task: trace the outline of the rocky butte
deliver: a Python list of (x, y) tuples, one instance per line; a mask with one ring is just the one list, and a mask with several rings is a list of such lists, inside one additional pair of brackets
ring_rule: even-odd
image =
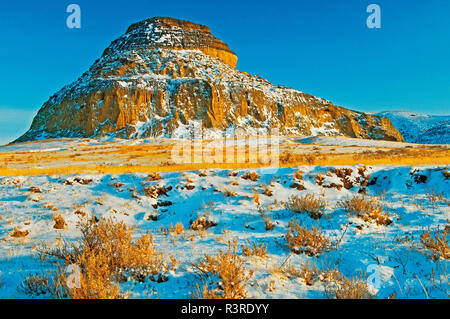
[(233, 135), (236, 129), (241, 128), (249, 135), (265, 134), (272, 128), (279, 128), (282, 135), (327, 135), (398, 141), (404, 141), (402, 136), (386, 117), (371, 115), (335, 106), (331, 102), (296, 90), (274, 85), (264, 79), (236, 70), (237, 57), (224, 42), (214, 37), (208, 27), (167, 17), (156, 17), (131, 25), (125, 34), (110, 44), (101, 57), (75, 82), (61, 89), (44, 104), (34, 119), (30, 129), (16, 141), (25, 141), (58, 137), (93, 137), (110, 136), (123, 138), (170, 137), (188, 137), (193, 128), (200, 127), (204, 138), (213, 138)]

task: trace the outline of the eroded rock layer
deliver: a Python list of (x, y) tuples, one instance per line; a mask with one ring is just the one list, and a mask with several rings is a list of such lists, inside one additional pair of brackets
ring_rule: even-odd
[(296, 90), (274, 85), (263, 79), (236, 70), (237, 57), (225, 43), (215, 38), (207, 27), (189, 22), (166, 18), (153, 18), (131, 25), (126, 34), (111, 43), (99, 60), (75, 82), (65, 87), (46, 102), (36, 116), (30, 129), (18, 141), (58, 137), (97, 137), (106, 135), (125, 138), (166, 137), (186, 137), (191, 135), (192, 128), (200, 128), (204, 137), (210, 138), (233, 134), (238, 127), (250, 134), (266, 134), (272, 128), (278, 128), (282, 134), (309, 135), (341, 135), (351, 137), (403, 141), (403, 137), (393, 126), (387, 118), (358, 112), (335, 106), (331, 102)]

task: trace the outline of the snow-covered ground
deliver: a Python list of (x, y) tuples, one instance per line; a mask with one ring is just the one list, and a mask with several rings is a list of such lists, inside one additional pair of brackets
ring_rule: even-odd
[[(256, 170), (260, 177), (257, 181), (242, 179), (245, 170), (236, 171), (238, 176), (229, 176), (230, 171), (209, 169), (203, 174), (197, 171), (161, 173), (161, 180), (147, 181), (148, 174), (92, 175), (77, 175), (77, 177), (93, 180), (83, 185), (73, 181), (74, 176), (52, 176), (0, 177), (0, 298), (28, 297), (16, 288), (27, 275), (44, 272), (55, 267), (51, 260), (40, 261), (34, 247), (40, 242), (56, 246), (60, 235), (70, 241), (80, 235), (75, 227), (79, 217), (73, 212), (78, 208), (97, 217), (113, 217), (136, 227), (137, 236), (149, 231), (154, 234), (158, 250), (176, 257), (181, 263), (177, 270), (170, 273), (168, 282), (123, 283), (121, 289), (130, 290), (131, 298), (189, 298), (195, 283), (200, 283), (191, 265), (205, 254), (215, 254), (221, 249), (226, 249), (228, 240), (238, 239), (239, 254), (241, 245), (251, 242), (267, 244), (268, 258), (244, 257), (247, 268), (256, 271), (246, 287), (251, 298), (325, 298), (324, 286), (319, 280), (309, 287), (301, 279), (289, 278), (272, 270), (287, 261), (298, 268), (303, 264), (315, 265), (323, 270), (335, 267), (345, 276), (356, 277), (362, 272), (371, 278), (379, 279), (380, 286), (372, 285), (377, 298), (386, 298), (395, 293), (398, 298), (449, 298), (450, 290), (448, 269), (450, 260), (433, 261), (429, 252), (420, 245), (420, 236), (428, 229), (442, 229), (450, 223), (450, 208), (448, 198), (450, 191), (450, 180), (444, 173), (448, 167), (430, 166), (406, 167), (383, 166), (367, 167), (366, 177), (370, 175), (370, 182), (366, 189), (366, 194), (380, 197), (384, 210), (392, 216), (394, 222), (386, 227), (366, 223), (336, 206), (337, 202), (355, 195), (363, 188), (357, 166), (351, 166), (352, 172), (350, 177), (353, 187), (349, 189), (342, 187), (343, 182), (334, 172), (335, 167), (304, 166), (274, 170)], [(288, 230), (288, 221), (297, 218), (305, 228), (318, 227), (333, 240), (343, 239), (337, 248), (314, 257), (290, 254), (284, 236)], [(325, 214), (318, 222), (307, 215), (291, 212), (281, 203), (293, 195), (303, 195), (309, 193), (324, 197), (328, 203)], [(206, 236), (199, 236), (198, 232), (189, 229), (190, 222), (204, 213), (218, 225), (207, 230)], [(143, 188), (150, 185), (164, 185), (173, 189), (158, 199), (145, 196)], [(187, 230), (179, 236), (166, 235), (160, 230), (180, 222)], [(68, 230), (55, 230), (52, 218), (56, 212), (60, 213), (68, 224)], [(261, 211), (275, 222), (274, 230), (266, 231)], [(9, 236), (15, 228), (30, 232), (26, 237), (18, 239)], [(440, 201), (432, 202), (427, 194), (442, 194)], [(302, 181), (295, 181), (294, 176), (299, 169), (304, 173)], [(321, 172), (325, 177), (321, 187), (316, 182), (316, 177)], [(272, 196), (263, 195), (263, 186), (268, 186), (273, 192)], [(301, 190), (291, 187), (296, 182), (301, 183), (305, 189)], [(224, 190), (233, 191), (237, 196), (225, 197)], [(255, 193), (259, 193), (260, 211), (254, 199)], [(172, 203), (167, 206), (153, 206), (163, 201)], [(40, 193), (29, 191), (32, 186), (40, 188)], [(151, 220), (151, 215), (159, 215), (158, 221)]]

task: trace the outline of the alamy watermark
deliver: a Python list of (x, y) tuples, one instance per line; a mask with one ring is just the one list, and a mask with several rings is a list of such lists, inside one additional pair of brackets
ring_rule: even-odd
[(265, 168), (274, 169), (279, 168), (280, 157), (279, 138), (279, 128), (274, 128), (267, 130), (267, 134), (258, 133), (253, 135), (249, 134), (243, 129), (237, 128), (232, 135), (219, 139), (208, 140), (203, 138), (203, 129), (201, 124), (191, 130), (189, 139), (180, 141), (176, 143), (171, 152), (171, 160), (176, 164), (258, 164)]
[(66, 21), (66, 24), (69, 29), (80, 29), (81, 27), (81, 9), (79, 5), (77, 4), (71, 4), (67, 6), (66, 11), (68, 13), (72, 13), (67, 17)]
[(366, 11), (367, 13), (371, 13), (368, 17), (366, 21), (367, 26), (370, 30), (375, 28), (377, 29), (381, 28), (381, 9), (379, 5), (377, 4), (371, 4), (367, 7)]
[(66, 284), (68, 288), (72, 289), (77, 288), (81, 288), (81, 270), (79, 266), (75, 264), (70, 264), (66, 269), (67, 278), (66, 279)]

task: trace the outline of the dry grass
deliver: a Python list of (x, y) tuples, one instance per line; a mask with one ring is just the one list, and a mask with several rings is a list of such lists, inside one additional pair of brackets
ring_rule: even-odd
[(147, 178), (147, 181), (154, 181), (161, 180), (161, 176), (158, 172), (154, 172), (154, 173), (149, 174)]
[(263, 244), (257, 245), (256, 243), (252, 243), (251, 246), (247, 245), (242, 245), (242, 255), (245, 256), (249, 257), (252, 256), (256, 256), (262, 258), (268, 257), (267, 256), (267, 244)]
[(294, 180), (301, 181), (303, 178), (303, 172), (300, 170), (296, 172), (293, 178)]
[(28, 231), (30, 230), (21, 230), (20, 228), (16, 227), (10, 235), (11, 237), (16, 238), (22, 238), (28, 236), (30, 232)]
[(237, 241), (235, 240), (233, 243), (229, 242), (227, 252), (220, 251), (217, 255), (213, 256), (205, 255), (204, 259), (194, 266), (200, 272), (201, 276), (205, 276), (213, 282), (205, 283), (201, 289), (197, 284), (196, 286), (196, 290), (193, 295), (198, 298), (215, 299), (244, 299), (248, 297), (248, 295), (245, 287), (247, 283), (253, 275), (253, 271), (247, 271), (244, 265), (244, 261), (236, 252)]
[(174, 226), (171, 225), (169, 232), (173, 235), (181, 235), (185, 231), (184, 226), (180, 223), (178, 223)]
[(227, 188), (221, 190), (222, 194), (226, 197), (234, 197), (238, 195), (238, 193), (237, 192), (233, 192), (233, 191)]
[(201, 231), (207, 230), (207, 229), (212, 227), (217, 226), (217, 223), (208, 219), (207, 215), (204, 214), (204, 215), (199, 216), (196, 220), (192, 221), (190, 227), (192, 230)]
[(267, 186), (263, 186), (263, 194), (269, 197), (273, 196), (273, 191), (270, 187), (266, 185)]
[(250, 180), (254, 182), (258, 180), (261, 177), (254, 171), (250, 171), (252, 172), (245, 172), (241, 177), (241, 178), (246, 180)]
[(60, 214), (57, 214), (53, 216), (53, 220), (55, 223), (53, 227), (54, 229), (63, 230), (67, 229), (67, 224), (64, 219)]
[(289, 230), (285, 237), (286, 237), (287, 245), (291, 251), (297, 254), (305, 253), (309, 256), (316, 256), (324, 251), (329, 250), (332, 246), (330, 239), (321, 233), (319, 229), (312, 227), (312, 230), (309, 230), (303, 227), (296, 221), (292, 220), (289, 224)]
[(429, 230), (421, 236), (420, 240), (423, 247), (431, 251), (433, 255), (432, 256), (433, 260), (436, 261), (440, 259), (450, 259), (450, 248), (447, 237), (448, 232), (448, 228), (443, 229), (445, 230), (435, 232), (434, 237), (431, 235)]
[(353, 198), (338, 202), (338, 208), (343, 208), (351, 214), (354, 214), (361, 219), (366, 222), (375, 223), (378, 225), (384, 225), (386, 226), (391, 224), (392, 220), (389, 214), (383, 212), (383, 207), (376, 197), (372, 197), (358, 196), (354, 196)]
[(102, 219), (97, 223), (90, 221), (80, 223), (79, 226), (82, 236), (77, 242), (70, 244), (66, 243), (55, 249), (49, 249), (45, 247), (38, 248), (41, 254), (46, 257), (54, 257), (63, 261), (65, 265), (76, 265), (81, 269), (80, 288), (69, 289), (69, 297), (76, 299), (114, 299), (126, 297), (120, 290), (118, 283), (132, 278), (134, 280), (143, 282), (147, 279), (158, 282), (167, 280), (166, 273), (171, 267), (162, 253), (156, 251), (152, 236), (148, 234), (142, 236), (134, 242), (132, 238), (134, 233), (133, 228), (129, 227), (122, 222), (115, 223), (112, 219)]
[(316, 219), (320, 219), (322, 216), (327, 206), (327, 202), (321, 197), (317, 197), (313, 194), (307, 194), (300, 197), (296, 195), (291, 196), (285, 206), (290, 210), (297, 213), (307, 213), (311, 218)]
[(37, 297), (41, 296), (50, 297), (58, 299), (61, 298), (65, 298), (69, 296), (70, 292), (66, 284), (66, 275), (59, 266), (55, 274), (50, 271), (47, 273), (30, 275), (26, 277), (18, 288), (19, 291), (31, 297)]
[[(49, 175), (57, 174), (68, 175), (89, 173), (112, 174), (135, 173), (154, 173), (170, 171), (184, 171), (203, 170), (212, 168), (233, 170), (242, 169), (254, 169), (267, 166), (260, 163), (196, 163), (178, 164), (171, 162), (171, 150), (175, 144), (159, 145), (117, 145), (110, 143), (104, 143), (104, 145), (82, 146), (61, 151), (0, 153), (0, 162), (5, 164), (0, 168), (0, 176)], [(363, 151), (356, 153), (347, 151), (346, 147), (338, 148), (334, 152), (327, 149), (327, 153), (312, 154), (304, 154), (304, 148), (293, 149), (288, 145), (281, 144), (279, 160), (280, 167), (289, 167), (305, 165), (353, 165), (357, 164), (374, 165), (429, 165), (448, 164), (450, 160), (450, 149), (444, 146), (422, 145), (410, 148), (391, 148), (360, 147)], [(72, 165), (71, 157), (74, 153), (81, 154), (77, 158), (78, 165)], [(128, 163), (130, 157), (134, 157), (133, 164)]]
[(325, 288), (325, 292), (328, 298), (333, 299), (371, 299), (372, 297), (367, 282), (359, 278), (354, 278), (350, 279), (342, 275), (340, 275), (337, 279), (329, 281)]

